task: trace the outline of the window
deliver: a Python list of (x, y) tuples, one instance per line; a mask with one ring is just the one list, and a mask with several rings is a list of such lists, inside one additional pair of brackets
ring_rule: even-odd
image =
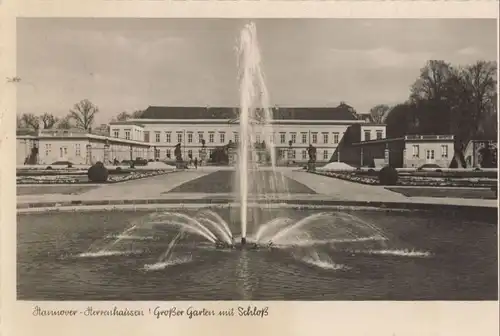
[(419, 145), (413, 145), (412, 148), (412, 157), (414, 158), (418, 158), (419, 156)]
[(334, 144), (338, 144), (339, 142), (339, 134), (340, 133), (337, 132), (333, 133), (333, 142)]
[(324, 160), (328, 160), (329, 156), (328, 158), (328, 150), (324, 150), (323, 153), (323, 158)]
[(155, 132), (155, 140), (157, 143), (160, 142), (160, 132)]
[(190, 150), (188, 150), (187, 154), (188, 152), (188, 158), (192, 158), (192, 154), (193, 155), (191, 148)]
[(234, 138), (234, 142), (237, 143), (239, 142), (239, 136), (238, 132), (233, 132)]
[(260, 134), (256, 134), (255, 138), (256, 140), (255, 141), (256, 143), (260, 143), (261, 141), (261, 135)]
[(328, 139), (329, 141), (328, 133), (323, 133), (323, 143), (327, 144), (329, 142)]
[(292, 134), (291, 132), (291, 139), (292, 143), (294, 143), (295, 145), (296, 141), (297, 135), (294, 131)]
[(296, 154), (295, 150), (290, 150), (289, 153), (289, 157), (290, 159), (294, 159), (296, 158)]
[(113, 129), (113, 137), (118, 138), (119, 136), (119, 130), (117, 129)]
[(131, 138), (131, 134), (130, 130), (125, 130), (125, 139), (130, 140)]
[(377, 130), (376, 133), (376, 139), (382, 139), (383, 137), (383, 131), (381, 130)]
[(441, 155), (443, 158), (447, 158), (448, 156), (448, 145), (442, 145), (441, 148)]
[(214, 143), (214, 139), (215, 135), (213, 132), (209, 132), (209, 141), (210, 143)]
[(269, 138), (269, 143), (273, 144), (274, 142), (274, 133), (270, 135)]
[(51, 144), (45, 144), (45, 155), (48, 156), (51, 151)]
[(165, 142), (170, 143), (171, 143), (171, 132), (166, 132), (165, 135)]
[(280, 143), (282, 143), (282, 144), (286, 142), (286, 133), (284, 132), (280, 132)]
[(427, 150), (426, 155), (428, 160), (433, 160), (434, 158), (434, 150)]
[(204, 136), (203, 132), (198, 132), (198, 142), (201, 143), (202, 143), (203, 138), (204, 140)]
[(154, 150), (154, 154), (155, 160), (158, 159), (160, 159), (160, 149), (156, 148)]
[(281, 159), (285, 158), (285, 151), (284, 149), (280, 149), (279, 152), (279, 158)]
[(315, 133), (312, 133), (312, 143), (316, 144), (318, 139), (317, 140), (317, 135), (319, 134)]
[(145, 131), (144, 134), (144, 140), (145, 142), (149, 142), (150, 140), (150, 136), (149, 131)]
[(202, 151), (200, 148), (198, 151), (198, 158), (201, 158), (202, 156)]
[(77, 156), (81, 156), (81, 151), (80, 144), (75, 144), (75, 155)]
[(187, 141), (188, 143), (192, 143), (193, 141), (193, 134), (192, 132), (188, 132), (187, 135)]
[(364, 141), (370, 141), (371, 139), (371, 132), (369, 131), (364, 131)]
[(307, 134), (306, 132), (302, 132), (301, 135), (301, 143), (303, 143), (303, 144), (307, 143)]
[(307, 151), (306, 150), (302, 150), (302, 159), (307, 159)]
[(177, 132), (177, 141), (178, 143), (182, 143), (183, 139), (183, 137), (182, 132)]
[(221, 143), (225, 143), (225, 132), (221, 132), (219, 133), (220, 141)]
[(166, 149), (166, 156), (167, 158), (171, 158), (171, 149)]

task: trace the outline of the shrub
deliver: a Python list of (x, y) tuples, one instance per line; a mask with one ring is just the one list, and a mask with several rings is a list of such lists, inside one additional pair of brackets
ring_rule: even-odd
[(46, 170), (52, 170), (52, 168), (53, 167), (50, 166), (46, 167)]
[(379, 183), (382, 185), (396, 185), (398, 181), (398, 173), (396, 169), (390, 166), (387, 166), (382, 168), (379, 172)]
[(67, 168), (72, 168), (73, 167), (72, 163), (68, 163)]
[(115, 167), (115, 171), (119, 172), (123, 169), (121, 167), (117, 167), (116, 169)]
[(440, 169), (436, 169), (435, 172), (442, 173), (442, 170)]
[(102, 183), (107, 181), (109, 173), (102, 162), (98, 162), (91, 166), (88, 170), (87, 175), (90, 181), (98, 183)]

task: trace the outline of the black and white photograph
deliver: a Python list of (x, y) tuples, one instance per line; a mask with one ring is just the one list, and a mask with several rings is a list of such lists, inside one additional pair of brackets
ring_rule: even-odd
[(16, 284), (18, 301), (355, 301), (498, 300), (498, 180), (497, 161), (498, 116), (497, 59), (497, 19), (397, 19), (75, 18), (26, 18), (16, 20), (16, 75), (8, 80), (17, 85), (16, 164), (17, 217), (16, 234)]

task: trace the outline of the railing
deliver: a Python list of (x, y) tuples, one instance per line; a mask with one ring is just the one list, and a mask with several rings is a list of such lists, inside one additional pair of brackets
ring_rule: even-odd
[(406, 135), (405, 138), (405, 140), (454, 140), (454, 135)]

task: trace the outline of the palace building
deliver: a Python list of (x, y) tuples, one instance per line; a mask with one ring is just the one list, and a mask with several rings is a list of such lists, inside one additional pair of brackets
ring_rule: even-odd
[[(202, 140), (205, 140), (205, 147), (208, 154), (216, 148), (226, 145), (231, 141), (237, 144), (240, 140), (238, 117), (238, 109), (227, 107), (184, 107), (150, 106), (144, 112), (140, 118), (119, 122), (110, 122), (110, 137), (124, 140), (141, 141), (150, 145), (153, 149), (152, 155), (154, 159), (162, 160), (173, 157), (174, 146), (180, 143), (183, 157), (201, 158), (202, 154)], [(299, 163), (308, 161), (307, 148), (311, 143), (317, 150), (317, 162), (328, 162), (337, 148), (347, 130), (351, 125), (359, 124), (363, 130), (361, 141), (368, 139), (385, 139), (386, 127), (382, 124), (373, 124), (368, 122), (353, 111), (351, 107), (345, 104), (335, 107), (305, 108), (283, 107), (276, 107), (272, 109), (272, 132), (264, 132), (270, 134), (269, 139), (264, 139), (262, 134), (256, 134), (256, 142), (263, 142), (274, 145), (278, 160), (278, 164), (282, 161), (292, 161)]]

